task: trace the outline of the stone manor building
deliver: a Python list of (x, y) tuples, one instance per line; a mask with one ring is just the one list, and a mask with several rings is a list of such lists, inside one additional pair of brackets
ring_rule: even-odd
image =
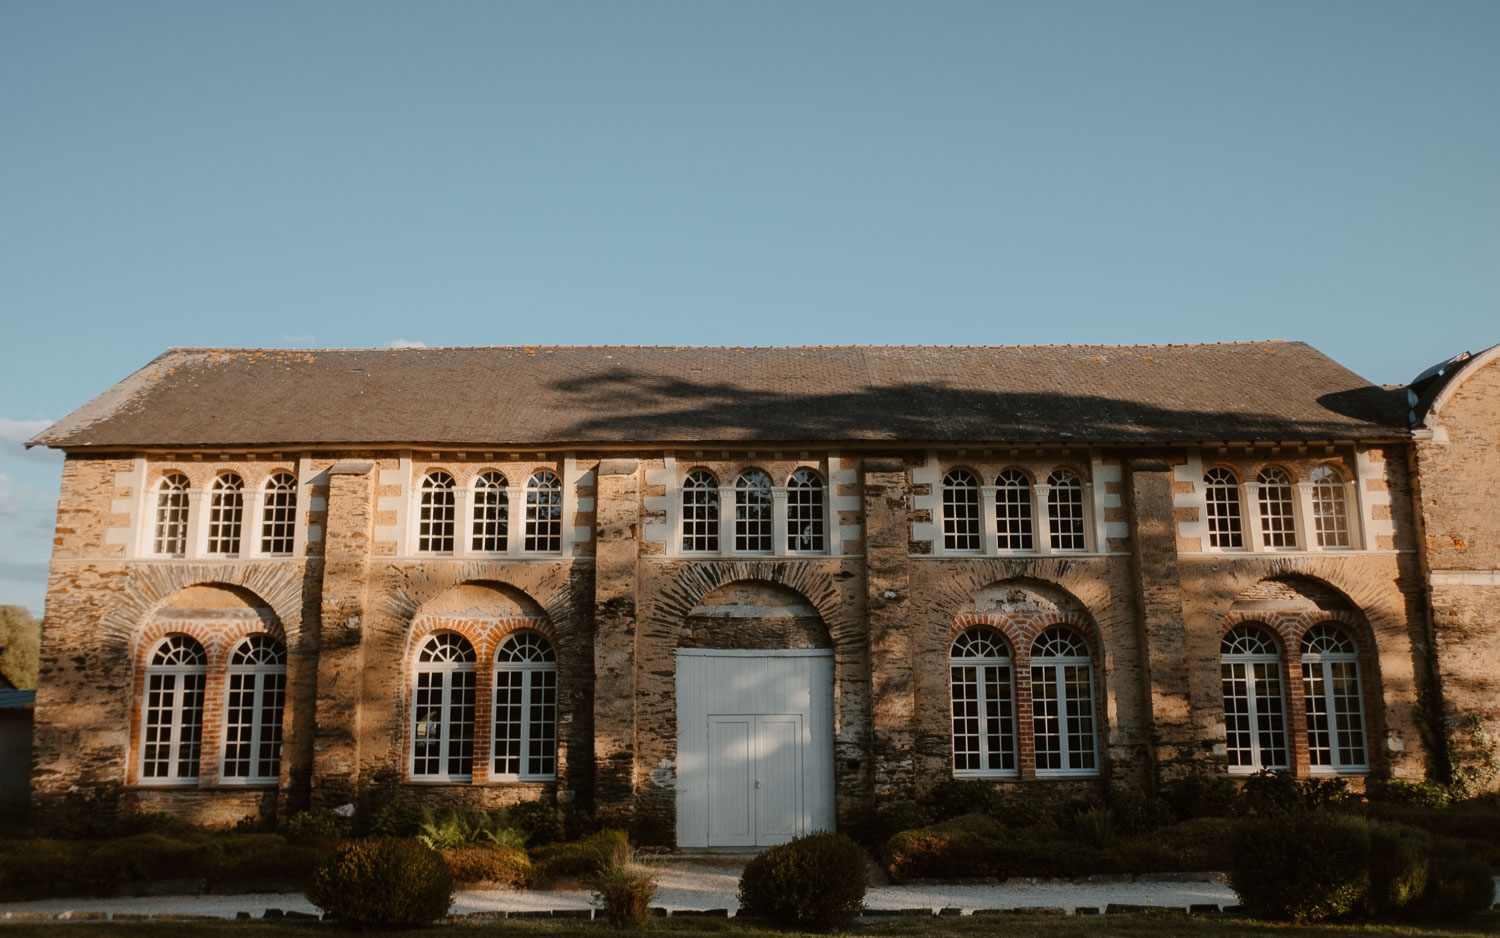
[(1500, 729), (1500, 348), (1447, 362), (1407, 388), (1377, 388), (1303, 343), (1265, 343), (1144, 347), (539, 348), (168, 351), (30, 441), (66, 452), (35, 710), (34, 803), (40, 821), (71, 811), (171, 811), (209, 824), (350, 804), (365, 812), (391, 800), (488, 808), (544, 796), (629, 817), (640, 839), (689, 846), (771, 844), (808, 830), (854, 825), (875, 806), (919, 798), (946, 779), (981, 779), (1017, 799), (1076, 798), (1117, 783), (1147, 789), (1189, 772), (1419, 779), (1472, 765)]

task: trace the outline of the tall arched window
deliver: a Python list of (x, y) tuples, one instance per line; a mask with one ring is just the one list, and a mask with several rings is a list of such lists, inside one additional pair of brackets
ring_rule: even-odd
[(282, 729), (286, 692), (286, 650), (284, 645), (269, 635), (257, 634), (245, 638), (232, 652), (227, 670), (225, 698), (225, 728), (223, 738), (223, 779), (251, 783), (274, 783), (278, 780), (282, 740)]
[(170, 473), (161, 480), (157, 494), (153, 549), (153, 553), (166, 556), (181, 557), (185, 555), (188, 530), (189, 482), (186, 476), (180, 473)]
[(218, 477), (214, 480), (210, 493), (210, 508), (207, 553), (228, 556), (237, 556), (240, 552), (244, 507), (244, 482), (238, 474), (229, 473)]
[(788, 482), (787, 499), (787, 550), (794, 552), (820, 552), (826, 550), (824, 499), (824, 483), (818, 473), (811, 468), (800, 468), (793, 472)]
[(268, 481), (264, 494), (261, 530), (261, 553), (269, 555), (289, 555), (293, 553), (295, 540), (295, 523), (297, 500), (297, 481), (290, 473), (277, 473)]
[(719, 527), (720, 523), (718, 482), (712, 473), (703, 469), (695, 469), (687, 474), (682, 487), (682, 551), (690, 553), (717, 553), (719, 549)]
[(998, 631), (988, 627), (974, 627), (963, 632), (954, 642), (950, 650), (950, 676), (954, 775), (959, 776), (1014, 776), (1017, 772), (1014, 684), (1010, 647)]
[(1309, 627), (1301, 642), (1304, 699), (1310, 764), (1313, 768), (1334, 771), (1362, 771), (1368, 768), (1363, 711), (1363, 695), (1357, 646), (1347, 632), (1326, 623)]
[(1051, 548), (1058, 551), (1083, 551), (1087, 549), (1085, 532), (1084, 489), (1078, 474), (1066, 469), (1057, 469), (1050, 474), (1047, 483), (1049, 487), (1048, 502)]
[(424, 642), (415, 662), (412, 715), (412, 778), (425, 780), (467, 781), (472, 775), (476, 694), (475, 652), (469, 641), (456, 633), (443, 632), (432, 635)]
[(551, 470), (542, 470), (533, 474), (527, 483), (526, 500), (526, 510), (525, 551), (535, 553), (556, 553), (562, 550), (562, 533), (563, 497), (561, 479)]
[(1262, 543), (1267, 548), (1296, 548), (1295, 513), (1295, 499), (1291, 480), (1286, 471), (1278, 467), (1266, 467), (1256, 476), (1259, 485), (1258, 498)]
[(556, 655), (550, 643), (539, 634), (527, 630), (511, 633), (496, 652), (494, 683), (494, 776), (524, 780), (555, 779), (557, 768), (557, 674)]
[(742, 553), (769, 553), (773, 550), (772, 497), (770, 476), (758, 469), (752, 469), (742, 472), (735, 483), (735, 551)]
[(1204, 476), (1207, 521), (1210, 547), (1224, 549), (1240, 549), (1244, 548), (1239, 480), (1231, 470), (1221, 467), (1208, 469)]
[(1011, 468), (1000, 472), (996, 482), (996, 526), (999, 549), (1003, 551), (1031, 551), (1035, 549), (1033, 524), (1034, 501), (1030, 479), (1018, 469)]
[(1248, 624), (1235, 627), (1221, 641), (1221, 677), (1226, 729), (1226, 752), (1230, 771), (1252, 772), (1269, 769), (1286, 769), (1290, 767), (1286, 731), (1280, 649), (1271, 634), (1263, 627)]
[(942, 484), (944, 549), (951, 551), (979, 551), (983, 549), (983, 537), (980, 516), (980, 491), (978, 479), (970, 472), (964, 469), (954, 469), (945, 474)]
[(172, 635), (163, 640), (152, 653), (144, 677), (145, 696), (142, 717), (140, 776), (143, 783), (196, 783), (200, 773), (207, 656), (201, 644), (186, 635)]
[(1312, 492), (1313, 526), (1318, 545), (1324, 548), (1347, 548), (1351, 546), (1349, 520), (1345, 494), (1346, 488), (1344, 476), (1334, 467), (1323, 465), (1314, 469), (1311, 474)]
[(424, 479), (421, 487), (419, 525), (418, 551), (428, 553), (450, 553), (454, 550), (456, 501), (453, 476), (441, 470), (429, 473)]
[(479, 476), (475, 484), (472, 527), (472, 551), (502, 553), (507, 550), (508, 532), (508, 483), (504, 476), (496, 471), (487, 471)]
[(1075, 631), (1055, 625), (1043, 631), (1033, 642), (1031, 668), (1034, 745), (1037, 776), (1097, 775), (1095, 716), (1092, 680), (1092, 662), (1088, 646)]

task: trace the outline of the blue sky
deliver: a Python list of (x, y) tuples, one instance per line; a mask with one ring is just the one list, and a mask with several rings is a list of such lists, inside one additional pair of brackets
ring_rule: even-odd
[(1500, 2), (1260, 2), (595, 2), (262, 2), (251, 4), (14, 0), (0, 5), (0, 301), (9, 340), (0, 390), (0, 598), (40, 610), (59, 470), (56, 456), (22, 453), (17, 442), (171, 346), (330, 346), (546, 344), (1002, 344), (1305, 339), (1375, 382), (1400, 383), (1440, 358), (1500, 342)]

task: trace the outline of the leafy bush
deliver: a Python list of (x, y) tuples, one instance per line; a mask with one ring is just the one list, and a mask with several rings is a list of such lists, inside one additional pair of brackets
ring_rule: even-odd
[(524, 850), (511, 846), (476, 843), (451, 847), (441, 851), (443, 860), (455, 882), (492, 882), (523, 888), (531, 883), (533, 871), (531, 861)]
[(192, 825), (174, 816), (159, 812), (117, 815), (101, 810), (84, 812), (74, 815), (59, 828), (61, 838), (73, 840), (111, 840), (154, 832), (172, 832), (177, 833), (195, 830)]
[(471, 843), (486, 843), (523, 849), (526, 841), (525, 834), (512, 826), (505, 812), (485, 813), (448, 808), (434, 813), (429, 809), (423, 809), (416, 838), (431, 848), (439, 851)]
[(1092, 846), (1101, 848), (1106, 847), (1116, 839), (1115, 818), (1112, 809), (1102, 805), (1095, 805), (1086, 809), (1075, 812), (1070, 820), (1071, 831), (1081, 840)]
[(369, 831), (370, 835), (380, 837), (417, 837), (424, 819), (424, 807), (405, 803), (389, 802), (380, 807), (374, 814)]
[(882, 852), (882, 864), (894, 884), (901, 884), (916, 878), (960, 879), (987, 876), (991, 868), (989, 845), (984, 838), (969, 832), (947, 832), (927, 828), (900, 832), (889, 839)]
[(1369, 889), (1370, 830), (1367, 822), (1356, 818), (1307, 811), (1287, 812), (1248, 824), (1241, 830), (1229, 876), (1231, 886), (1252, 914), (1268, 919), (1314, 922), (1347, 916), (1364, 909)]
[(221, 845), (200, 832), (195, 836), (184, 837), (157, 833), (141, 834), (104, 843), (92, 852), (83, 863), (77, 878), (89, 888), (102, 892), (111, 892), (118, 884), (129, 881), (196, 878), (212, 878), (224, 866), (224, 852)]
[(865, 835), (872, 844), (877, 845), (883, 844), (893, 836), (903, 831), (920, 829), (930, 826), (938, 821), (935, 811), (929, 807), (905, 802), (896, 802), (876, 809), (870, 817)]
[(1324, 810), (1346, 804), (1353, 800), (1345, 779), (1337, 778), (1298, 780), (1290, 772), (1263, 770), (1246, 778), (1241, 791), (1239, 809), (1241, 813), (1258, 816), (1305, 810)]
[(329, 840), (336, 838), (343, 832), (343, 824), (340, 818), (327, 808), (297, 812), (288, 819), (286, 825), (286, 833), (289, 838), (296, 841)]
[(452, 900), (453, 880), (440, 854), (414, 840), (391, 838), (380, 838), (348, 843), (337, 850), (333, 857), (315, 873), (306, 894), (309, 901), (346, 922), (363, 927), (415, 926), (430, 922), (446, 914)]
[(94, 849), (89, 845), (58, 839), (0, 841), (0, 898), (40, 898), (68, 892), (83, 860)]
[(282, 836), (271, 834), (244, 834), (218, 837), (217, 841), (223, 850), (222, 864), (211, 877), (216, 881), (255, 879), (292, 879), (307, 882), (319, 866), (327, 860), (327, 852), (317, 847), (304, 844), (289, 844)]
[(610, 924), (617, 928), (641, 929), (647, 925), (651, 915), (650, 906), (655, 895), (656, 885), (652, 871), (640, 866), (625, 864), (601, 872), (592, 881), (594, 904), (603, 911)]
[(1175, 823), (1177, 817), (1171, 806), (1162, 799), (1148, 796), (1137, 789), (1121, 785), (1115, 785), (1110, 788), (1107, 804), (1113, 812), (1117, 830), (1123, 834), (1135, 835)]
[(1386, 917), (1402, 914), (1419, 902), (1428, 888), (1432, 847), (1430, 839), (1424, 832), (1401, 826), (1375, 822), (1368, 824), (1370, 835), (1369, 879), (1369, 910), (1377, 917)]
[(561, 837), (563, 832), (564, 815), (555, 802), (543, 799), (514, 804), (506, 810), (510, 825), (524, 834), (527, 843), (533, 846), (541, 846), (553, 843)]
[(1395, 779), (1372, 779), (1367, 782), (1365, 795), (1368, 801), (1375, 803), (1406, 805), (1423, 808), (1444, 808), (1452, 802), (1451, 792), (1447, 787), (1431, 781), (1413, 782)]
[(992, 814), (998, 806), (998, 796), (993, 786), (984, 781), (955, 779), (942, 782), (933, 789), (928, 799), (937, 820), (941, 821), (964, 815), (977, 814)]
[(1487, 910), (1494, 901), (1494, 881), (1490, 864), (1462, 853), (1462, 844), (1441, 840), (1435, 842), (1428, 871), (1427, 889), (1420, 900), (1408, 909), (1414, 917), (1422, 919), (1452, 919)]
[(534, 879), (538, 882), (549, 882), (559, 879), (585, 879), (625, 864), (630, 858), (630, 846), (625, 832), (618, 829), (608, 829), (576, 842), (550, 844), (533, 851)]
[(783, 927), (820, 930), (844, 929), (862, 912), (868, 879), (864, 853), (854, 841), (843, 834), (818, 832), (802, 836), (763, 852), (748, 863), (739, 882), (738, 896), (744, 914), (769, 918)]
[(1199, 818), (1228, 818), (1238, 813), (1240, 789), (1234, 780), (1222, 774), (1194, 774), (1179, 779), (1167, 785), (1164, 791), (1165, 799), (1177, 816), (1184, 820)]

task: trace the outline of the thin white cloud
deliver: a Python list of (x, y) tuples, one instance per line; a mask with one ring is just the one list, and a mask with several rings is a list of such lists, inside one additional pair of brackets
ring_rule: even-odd
[(422, 348), (427, 348), (424, 342), (399, 338), (387, 344), (386, 348), (399, 349)]
[(307, 346), (314, 344), (316, 340), (316, 335), (290, 335), (285, 333), (281, 333), (281, 340), (288, 345)]
[(16, 420), (5, 417), (0, 417), (0, 445), (13, 444), (21, 444), (54, 423), (50, 420)]

